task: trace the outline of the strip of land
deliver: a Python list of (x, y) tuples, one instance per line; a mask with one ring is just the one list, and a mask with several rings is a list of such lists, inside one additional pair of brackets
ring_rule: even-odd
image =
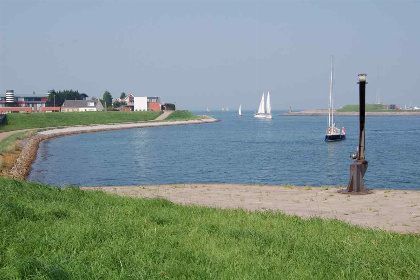
[(176, 203), (187, 205), (197, 205), (221, 208), (241, 208), (253, 211), (265, 211), (269, 210), (280, 211), (290, 215), (296, 215), (302, 217), (310, 217), (315, 216), (330, 219), (338, 219), (360, 226), (387, 230), (402, 233), (420, 233), (420, 192), (416, 191), (392, 190), (374, 190), (373, 194), (367, 195), (345, 195), (337, 193), (337, 188), (323, 188), (272, 186), (225, 184), (188, 184), (184, 185), (129, 186), (119, 187), (83, 187), (84, 190), (98, 190), (122, 196), (148, 198), (164, 198)]
[[(365, 112), (366, 116), (420, 116), (420, 111), (408, 111), (410, 112), (405, 111), (399, 112), (401, 111), (394, 111), (390, 112), (386, 111), (387, 112)], [(328, 110), (324, 109), (318, 109), (316, 110), (307, 110), (295, 112), (290, 112), (282, 114), (284, 116), (328, 116)], [(341, 112), (334, 110), (334, 115), (339, 116), (358, 116), (360, 112)]]

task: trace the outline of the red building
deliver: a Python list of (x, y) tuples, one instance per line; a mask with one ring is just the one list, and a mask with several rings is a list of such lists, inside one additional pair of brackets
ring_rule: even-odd
[(48, 98), (48, 94), (42, 95), (37, 95), (33, 94), (25, 95), (15, 95), (13, 90), (7, 90), (5, 95), (0, 96), (0, 112), (39, 112), (41, 107), (45, 107)]

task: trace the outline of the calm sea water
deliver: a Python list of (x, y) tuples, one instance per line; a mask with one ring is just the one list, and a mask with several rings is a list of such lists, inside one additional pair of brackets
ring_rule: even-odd
[[(337, 117), (337, 125), (346, 127), (347, 141), (330, 143), (323, 142), (327, 123), (327, 117), (291, 117), (279, 116), (280, 112), (275, 112), (272, 120), (254, 118), (251, 111), (243, 111), (244, 116), (239, 118), (236, 111), (209, 113), (222, 122), (210, 124), (135, 129), (92, 133), (66, 136), (45, 141), (40, 144), (37, 159), (33, 165), (29, 180), (60, 186), (76, 185), (81, 186), (112, 186), (178, 183), (227, 183), (308, 185), (312, 186), (347, 185), (349, 178), (349, 165), (354, 161), (349, 158), (350, 153), (355, 152), (358, 144), (358, 117)], [(369, 162), (369, 167), (365, 177), (365, 183), (368, 188), (376, 188), (411, 189), (420, 190), (420, 117), (370, 117), (366, 118), (366, 158)], [(200, 114), (205, 112), (194, 112)]]

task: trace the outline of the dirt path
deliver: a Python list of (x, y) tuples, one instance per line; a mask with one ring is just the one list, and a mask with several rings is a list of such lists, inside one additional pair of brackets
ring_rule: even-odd
[(290, 215), (305, 217), (316, 216), (329, 219), (336, 218), (356, 225), (387, 230), (404, 233), (420, 233), (420, 191), (388, 190), (375, 190), (373, 194), (360, 196), (338, 194), (336, 188), (321, 188), (270, 186), (221, 184), (189, 184), (184, 185), (137, 186), (125, 187), (82, 187), (86, 190), (99, 190), (123, 196), (151, 198), (157, 197), (164, 198), (179, 204), (190, 204), (223, 208), (241, 208), (254, 211), (278, 210)]
[(173, 113), (175, 111), (164, 111), (163, 114), (159, 115), (155, 120), (157, 120), (157, 121), (166, 119), (169, 115)]

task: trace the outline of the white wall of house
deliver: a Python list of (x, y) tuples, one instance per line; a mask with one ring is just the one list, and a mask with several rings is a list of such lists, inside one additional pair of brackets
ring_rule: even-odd
[(134, 97), (134, 111), (147, 111), (147, 97)]
[(97, 108), (95, 107), (91, 108), (93, 107), (81, 107), (80, 106), (79, 111), (97, 111)]

